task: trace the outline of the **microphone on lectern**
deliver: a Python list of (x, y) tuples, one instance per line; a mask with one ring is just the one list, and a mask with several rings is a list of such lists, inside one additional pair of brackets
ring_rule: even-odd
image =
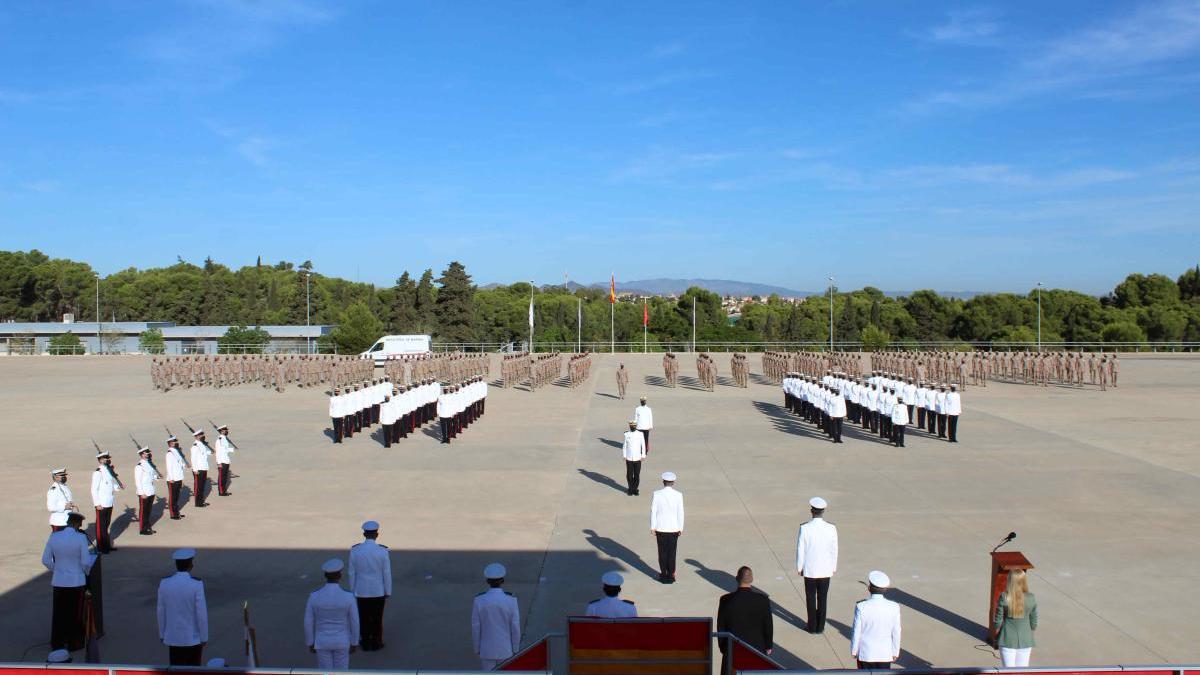
[(1015, 539), (1017, 535), (1016, 535), (1015, 531), (1009, 533), (996, 547), (992, 549), (992, 553), (996, 552), (1000, 548)]

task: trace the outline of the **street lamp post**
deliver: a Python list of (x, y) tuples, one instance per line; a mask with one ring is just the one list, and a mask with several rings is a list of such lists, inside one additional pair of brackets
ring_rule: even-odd
[(101, 326), (99, 284), (100, 278), (98, 272), (95, 275), (95, 307), (97, 327), (97, 354), (102, 353)]
[(1037, 344), (1038, 352), (1040, 353), (1042, 349), (1042, 332), (1041, 328), (1042, 318), (1042, 306), (1041, 299), (1043, 283), (1038, 281), (1037, 286), (1038, 316), (1037, 319)]
[(834, 278), (833, 276), (828, 277), (829, 285), (829, 321), (830, 347), (830, 352), (832, 352), (834, 348), (833, 308), (833, 300)]

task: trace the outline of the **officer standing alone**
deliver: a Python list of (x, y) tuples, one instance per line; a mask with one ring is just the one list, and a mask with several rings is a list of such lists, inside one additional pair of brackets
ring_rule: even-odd
[(675, 473), (669, 471), (663, 473), (661, 477), (664, 487), (654, 492), (651, 508), (650, 530), (656, 539), (660, 571), (659, 582), (666, 584), (674, 584), (676, 579), (676, 561), (678, 541), (684, 529), (685, 512), (682, 493), (673, 488), (677, 478)]
[(857, 603), (855, 607), (851, 637), (851, 654), (856, 660), (858, 669), (881, 670), (890, 669), (893, 661), (899, 658), (901, 650), (901, 617), (899, 604), (884, 597), (884, 593), (890, 585), (890, 580), (886, 574), (880, 571), (873, 571), (868, 574), (868, 586), (870, 597)]
[(836, 527), (822, 518), (828, 503), (822, 497), (814, 497), (809, 502), (812, 519), (800, 527), (797, 549), (797, 571), (804, 579), (807, 615), (807, 628), (810, 633), (821, 634), (825, 628), (827, 596), (831, 577), (836, 572), (838, 555), (838, 539)]
[(364, 651), (375, 651), (383, 648), (383, 618), (385, 603), (392, 591), (390, 554), (386, 546), (377, 543), (379, 524), (376, 520), (363, 522), (362, 529), (364, 540), (350, 548), (349, 557), (349, 582), (357, 603), (358, 621), (361, 627), (358, 642)]
[(639, 490), (640, 484), (640, 475), (642, 463), (646, 456), (645, 440), (642, 434), (637, 430), (635, 421), (629, 421), (629, 430), (625, 432), (622, 445), (622, 451), (626, 466), (627, 494), (631, 496), (640, 494)]
[(176, 569), (175, 574), (166, 577), (159, 583), (157, 599), (157, 616), (160, 639), (169, 649), (169, 664), (198, 666), (202, 664), (203, 649), (208, 641), (208, 616), (203, 582), (191, 576), (196, 552), (193, 548), (177, 549), (172, 556)]
[(340, 559), (334, 558), (324, 563), (321, 568), (326, 582), (322, 588), (311, 593), (305, 606), (304, 625), (306, 643), (310, 651), (317, 655), (317, 668), (324, 670), (347, 670), (349, 666), (349, 654), (355, 650), (359, 642), (359, 617), (354, 595), (342, 588), (339, 583), (344, 565)]
[(501, 563), (492, 563), (485, 568), (484, 575), (490, 589), (477, 595), (473, 603), (471, 621), (474, 650), (481, 659), (481, 670), (492, 671), (501, 662), (511, 657), (519, 649), (520, 637), (520, 613), (517, 598), (503, 589), (506, 571)]

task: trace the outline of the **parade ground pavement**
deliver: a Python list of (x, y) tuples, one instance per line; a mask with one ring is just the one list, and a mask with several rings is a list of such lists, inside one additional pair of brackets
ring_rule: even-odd
[[(1028, 555), (1040, 614), (1035, 666), (1200, 663), (1200, 442), (1200, 359), (1154, 355), (1122, 357), (1120, 387), (1112, 391), (1002, 384), (966, 389), (957, 445), (912, 432), (901, 450), (848, 426), (844, 445), (835, 445), (783, 409), (780, 388), (762, 379), (759, 356), (752, 355), (749, 388), (732, 387), (727, 355), (716, 355), (720, 378), (713, 394), (699, 389), (692, 355), (683, 354), (680, 387), (664, 386), (660, 354), (598, 355), (590, 380), (576, 389), (561, 383), (539, 390), (490, 388), (486, 415), (448, 446), (429, 429), (386, 449), (368, 432), (334, 446), (324, 388), (269, 391), (257, 385), (154, 392), (147, 357), (0, 357), (0, 413), (6, 438), (0, 449), (4, 549), (0, 569), (0, 661), (43, 661), (49, 640), (51, 586), (40, 560), (48, 529), (44, 498), (52, 466), (66, 465), (77, 502), (93, 525), (89, 477), (95, 466), (91, 437), (111, 452), (123, 481), (132, 488), (136, 451), (129, 434), (154, 447), (157, 466), (164, 470), (164, 425), (186, 440), (182, 417), (193, 425), (229, 424), (237, 446), (231, 497), (211, 496), (207, 510), (185, 505), (180, 522), (164, 518), (161, 481), (154, 536), (137, 536), (133, 489), (118, 494), (114, 528), (118, 550), (102, 560), (106, 636), (99, 642), (104, 662), (165, 664), (168, 654), (157, 638), (154, 597), (159, 580), (174, 571), (169, 552), (185, 545), (199, 550), (194, 573), (206, 583), (211, 638), (205, 654), (242, 666), (242, 602), (248, 600), (264, 667), (313, 667), (301, 630), (306, 596), (321, 585), (320, 563), (360, 541), (360, 522), (377, 518), (394, 567), (394, 593), (386, 605), (384, 651), (351, 656), (352, 668), (473, 668), (479, 665), (471, 649), (470, 610), (487, 562), (502, 561), (522, 612), (523, 645), (556, 631), (600, 594), (601, 573), (619, 569), (642, 616), (713, 617), (740, 564), (753, 567), (757, 586), (774, 600), (775, 657), (789, 668), (852, 668), (849, 639), (854, 603), (865, 597), (864, 578), (874, 568), (890, 574), (903, 617), (903, 667), (998, 666), (998, 655), (984, 644), (990, 550), (1010, 529), (1019, 535), (1008, 547)], [(821, 636), (806, 633), (803, 584), (795, 569), (796, 536), (813, 495), (829, 500), (827, 519), (840, 529), (840, 560), (829, 594), (828, 628)], [(658, 584), (655, 541), (648, 526), (651, 496), (664, 470), (677, 472), (687, 511), (675, 585)], [(639, 395), (647, 395), (656, 420), (640, 496), (626, 496), (620, 442)], [(631, 370), (628, 399), (618, 400), (613, 375), (619, 361)]]

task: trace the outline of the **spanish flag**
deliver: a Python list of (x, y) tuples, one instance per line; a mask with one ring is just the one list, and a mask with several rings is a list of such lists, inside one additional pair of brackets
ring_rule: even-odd
[(643, 326), (648, 328), (648, 322), (649, 318), (648, 313), (648, 305), (644, 300), (643, 313)]
[(610, 279), (610, 291), (609, 298), (610, 304), (615, 304), (616, 300), (615, 287), (615, 273)]

